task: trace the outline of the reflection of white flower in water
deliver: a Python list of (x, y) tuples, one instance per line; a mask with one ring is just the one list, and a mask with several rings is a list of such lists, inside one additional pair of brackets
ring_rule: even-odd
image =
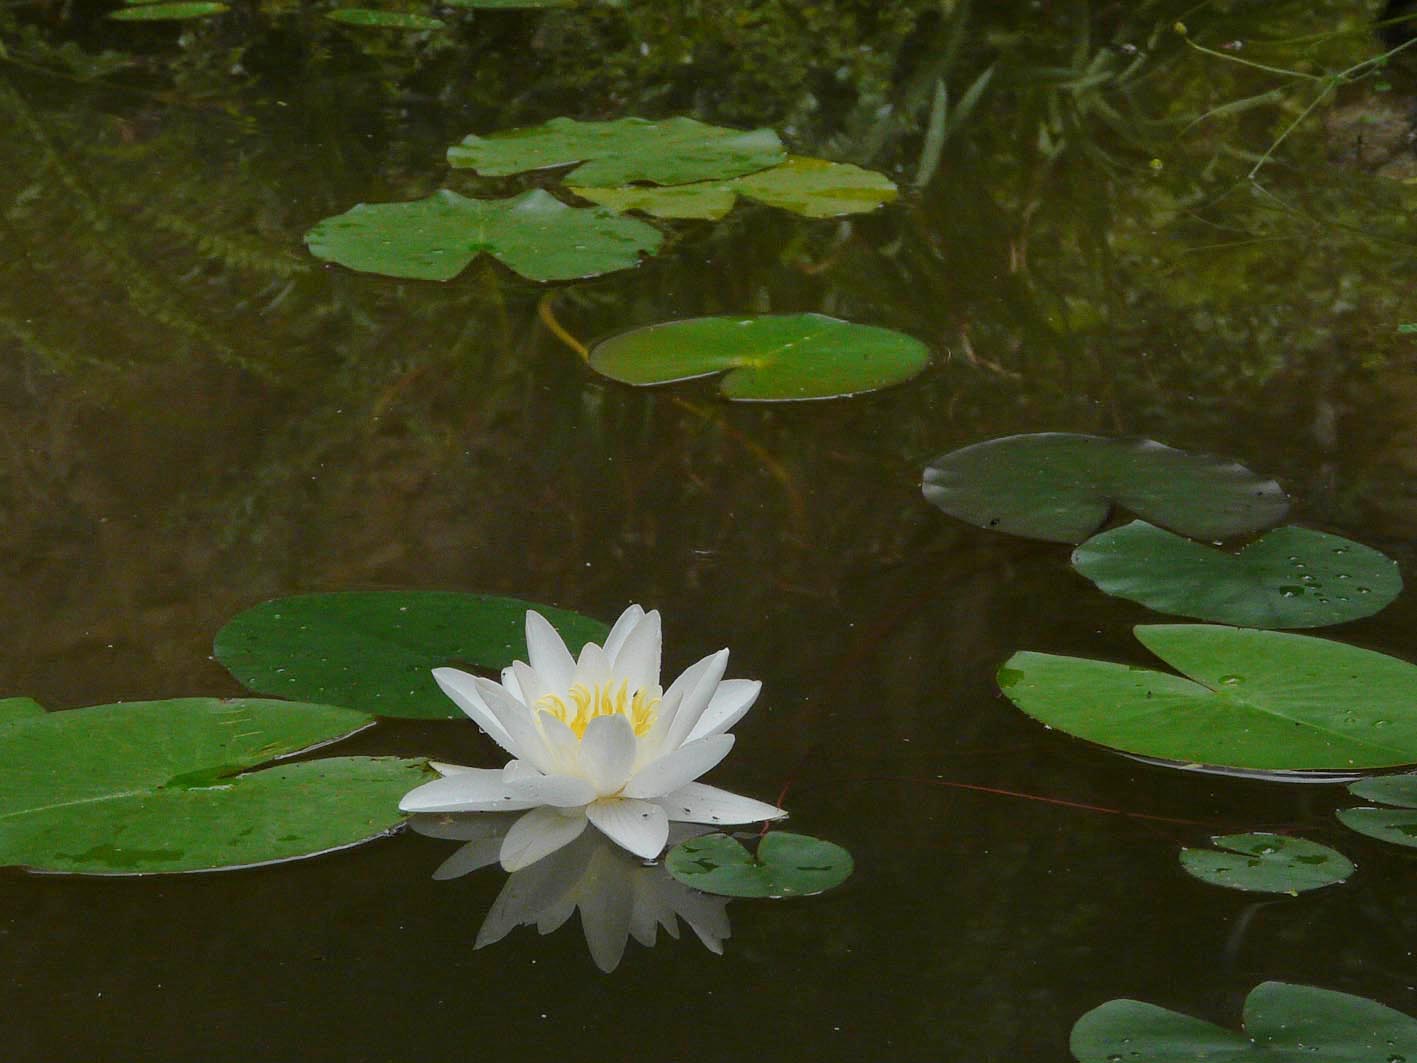
[(691, 666), (665, 691), (659, 685), (661, 634), (659, 613), (635, 606), (622, 613), (602, 646), (588, 643), (575, 660), (549, 622), (533, 611), (525, 618), (530, 665), (518, 662), (503, 671), (501, 684), (445, 667), (432, 673), (444, 692), (514, 758), (500, 770), (434, 765), (445, 777), (415, 788), (401, 800), (401, 809), (416, 812), (482, 812), (528, 810), (508, 830), (498, 849), (501, 863), (509, 872), (524, 868), (578, 838), (588, 821), (621, 847), (648, 860), (657, 857), (666, 845), (669, 821), (718, 825), (752, 823), (786, 815), (780, 808), (693, 781), (723, 760), (735, 741), (727, 731), (750, 709), (762, 685), (756, 681), (723, 678), (729, 652), (723, 649)]
[[(597, 966), (607, 974), (618, 967), (629, 937), (646, 947), (654, 946), (660, 926), (674, 939), (679, 937), (678, 918), (682, 918), (710, 951), (720, 955), (730, 930), (726, 909), (729, 898), (703, 894), (672, 879), (661, 865), (646, 865), (594, 832), (587, 832), (547, 858), (510, 875), (477, 935), (476, 949), (501, 941), (515, 927), (534, 925), (543, 936), (560, 928), (578, 909), (587, 945)], [(468, 842), (439, 868), (434, 878), (450, 879), (497, 862), (502, 840), (514, 823), (512, 815), (416, 816), (411, 823), (422, 834)], [(707, 828), (676, 824), (670, 839), (676, 843)]]

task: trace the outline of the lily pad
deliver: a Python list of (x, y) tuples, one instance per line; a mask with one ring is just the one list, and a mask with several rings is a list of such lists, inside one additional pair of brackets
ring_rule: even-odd
[(12, 697), (0, 699), (0, 725), (24, 718), (43, 715), (45, 711), (42, 705), (33, 699), (25, 697)]
[(491, 200), (468, 199), (444, 188), (427, 198), (404, 203), (360, 204), (345, 213), (322, 220), (306, 234), (305, 241), (312, 255), (360, 271), (395, 277), (446, 281), (458, 275), (478, 255), (485, 252), (529, 280), (544, 281), (586, 278), (638, 265), (642, 253), (653, 254), (659, 249), (663, 236), (652, 226), (604, 208), (572, 208), (538, 188), (509, 199)]
[(229, 9), (227, 4), (202, 0), (192, 0), (188, 2), (134, 4), (109, 13), (107, 17), (114, 20), (127, 21), (181, 21), (210, 16), (224, 12)]
[(339, 8), (326, 12), (325, 18), (341, 23), (364, 27), (410, 31), (436, 30), (446, 28), (444, 20), (429, 16), (402, 12), (363, 8)]
[(280, 598), (262, 603), (234, 617), (215, 637), (214, 656), (252, 691), (344, 705), (382, 716), (422, 718), (460, 718), (462, 712), (440, 691), (431, 675), (432, 669), (447, 665), (496, 670), (528, 656), (523, 627), (528, 609), (538, 611), (557, 629), (574, 653), (590, 641), (602, 642), (609, 630), (604, 623), (570, 612), (516, 599), (447, 592), (340, 592)]
[(842, 884), (852, 873), (853, 862), (849, 853), (838, 845), (817, 838), (775, 830), (761, 839), (754, 855), (729, 835), (717, 833), (691, 839), (673, 848), (665, 857), (665, 867), (677, 881), (707, 893), (733, 897), (784, 898), (818, 894)]
[(522, 9), (545, 8), (564, 8), (574, 6), (577, 0), (444, 0), (449, 6), (474, 9)]
[(781, 401), (842, 397), (895, 384), (918, 374), (929, 364), (929, 352), (923, 343), (901, 333), (810, 313), (789, 315), (702, 317), (658, 324), (627, 331), (597, 343), (590, 352), (590, 367), (615, 380), (636, 385), (669, 383), (727, 371), (719, 391), (730, 400)]
[(1261, 832), (1213, 837), (1212, 842), (1222, 850), (1183, 848), (1179, 857), (1186, 873), (1211, 884), (1244, 891), (1295, 894), (1342, 882), (1354, 873), (1354, 865), (1342, 854), (1331, 848), (1306, 839)]
[(605, 121), (582, 122), (561, 116), (539, 126), (502, 131), (485, 136), (470, 135), (447, 151), (452, 167), (472, 169), (483, 175), (499, 176), (580, 163), (565, 179), (581, 187), (615, 187), (640, 180), (667, 186), (736, 177), (777, 165), (787, 157), (777, 134), (772, 129), (741, 130), (709, 125), (682, 116), (656, 122), (634, 117)]
[(1242, 626), (1269, 628), (1319, 627), (1354, 620), (1377, 613), (1394, 599), (1403, 585), (1396, 563), (1379, 551), (1341, 537), (1294, 526), (1278, 528), (1233, 555), (1172, 534), (1141, 521), (1095, 535), (1076, 549), (1071, 557), (1074, 567), (1106, 593), (1135, 601), (1157, 611)]
[(404, 822), (397, 803), (403, 794), (432, 774), (422, 761), (362, 757), (313, 760), (242, 773), (254, 765), (342, 738), (373, 723), (368, 715), (330, 706), (243, 699), (190, 698), (103, 706), (11, 718), (0, 731), (0, 862), (48, 871), (90, 874), (136, 874), (214, 870), (292, 860), (347, 847), (387, 834)]
[(1121, 439), (1066, 433), (1043, 433), (1005, 437), (967, 446), (936, 459), (925, 469), (923, 495), (944, 512), (979, 527), (1047, 541), (1078, 543), (1100, 527), (1116, 504), (1155, 524), (1193, 538), (1207, 540), (1263, 530), (1284, 519), (1289, 498), (1278, 484), (1228, 460), (1181, 451), (1146, 439)]
[(1375, 769), (1417, 763), (1417, 667), (1405, 661), (1346, 644), (1295, 634), (1207, 625), (1153, 625), (1133, 629), (1145, 647), (1190, 678), (1129, 665), (1026, 651), (1014, 654), (997, 673), (1004, 694), (1024, 712), (1052, 728), (1124, 752), (1192, 765), (1267, 771), (1343, 771)]
[(1083, 1015), (1072, 1029), (1070, 1048), (1078, 1063), (1115, 1063), (1118, 1059), (1149, 1063), (1297, 1063), (1321, 1060), (1325, 1063), (1389, 1063), (1413, 1058), (1417, 1050), (1417, 1020), (1374, 1001), (1330, 990), (1269, 981), (1252, 989), (1244, 1005), (1244, 1034), (1161, 1007), (1130, 999), (1112, 1000)]
[(883, 174), (851, 165), (791, 155), (784, 163), (766, 170), (739, 178), (671, 186), (628, 186), (601, 188), (571, 185), (570, 190), (581, 197), (619, 211), (640, 211), (661, 218), (714, 220), (723, 217), (731, 210), (740, 195), (812, 218), (825, 218), (872, 211), (898, 197), (897, 186)]
[(1367, 836), (1381, 841), (1417, 848), (1417, 775), (1404, 774), (1365, 779), (1350, 785), (1348, 790), (1358, 797), (1396, 807), (1383, 808), (1365, 807), (1342, 809), (1337, 812), (1337, 817), (1345, 826)]

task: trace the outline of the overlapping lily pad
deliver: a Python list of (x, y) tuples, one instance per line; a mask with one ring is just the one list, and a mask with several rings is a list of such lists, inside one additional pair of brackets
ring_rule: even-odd
[(486, 253), (530, 280), (547, 281), (590, 277), (638, 265), (641, 255), (655, 253), (663, 238), (655, 227), (601, 207), (571, 208), (539, 188), (508, 199), (489, 200), (469, 199), (445, 189), (423, 199), (402, 203), (360, 204), (345, 213), (319, 221), (304, 237), (312, 255), (361, 271), (396, 277), (445, 281), (457, 276), (479, 254)]
[(228, 4), (203, 0), (183, 0), (183, 2), (159, 3), (135, 3), (107, 14), (109, 19), (124, 21), (182, 21), (210, 16), (229, 10)]
[(833, 843), (808, 836), (773, 830), (758, 843), (756, 854), (750, 853), (741, 843), (726, 834), (714, 833), (684, 841), (666, 854), (665, 867), (676, 880), (704, 892), (733, 897), (783, 898), (813, 895), (837, 887), (851, 875), (854, 864), (848, 851)]
[(929, 349), (912, 337), (883, 328), (855, 324), (819, 314), (786, 315), (705, 317), (664, 323), (625, 332), (595, 344), (590, 353), (590, 366), (600, 373), (627, 384), (644, 385), (674, 382), (727, 371), (719, 386), (722, 395), (733, 400), (784, 401), (840, 397), (876, 389), (906, 380), (922, 371), (929, 363)]
[(1403, 585), (1396, 563), (1377, 550), (1341, 537), (1294, 526), (1278, 528), (1233, 554), (1171, 534), (1140, 520), (1096, 535), (1073, 551), (1072, 565), (1106, 593), (1135, 601), (1159, 611), (1235, 625), (1268, 628), (1322, 627), (1373, 615), (1392, 601)]
[(352, 7), (335, 9), (325, 13), (328, 19), (345, 24), (363, 27), (409, 31), (426, 31), (446, 28), (446, 22), (435, 17), (411, 13), (378, 9)]
[(10, 712), (0, 731), (0, 862), (49, 871), (89, 874), (135, 874), (213, 870), (297, 859), (351, 846), (388, 833), (404, 821), (397, 804), (402, 795), (432, 775), (423, 762), (390, 758), (345, 757), (290, 763), (251, 773), (244, 770), (269, 760), (337, 740), (374, 722), (365, 714), (331, 706), (244, 699), (192, 698), (100, 706), (54, 713)]
[(655, 122), (631, 116), (611, 121), (583, 122), (561, 116), (536, 127), (514, 129), (481, 136), (473, 134), (448, 150), (448, 161), (453, 167), (473, 169), (484, 175), (499, 176), (579, 163), (565, 180), (580, 187), (613, 187), (643, 180), (666, 186), (737, 177), (783, 163), (787, 155), (776, 133), (770, 129), (741, 130), (709, 125), (682, 116)]
[(1362, 780), (1349, 786), (1349, 791), (1357, 797), (1395, 807), (1359, 807), (1339, 810), (1336, 815), (1344, 825), (1360, 833), (1378, 840), (1417, 849), (1417, 774), (1386, 776)]
[(1351, 876), (1355, 866), (1341, 852), (1307, 839), (1262, 832), (1213, 837), (1217, 849), (1183, 848), (1180, 855), (1181, 865), (1186, 872), (1210, 884), (1243, 891), (1295, 894), (1339, 883)]
[(997, 673), (1000, 688), (1019, 709), (1052, 728), (1120, 751), (1173, 762), (1257, 771), (1355, 771), (1417, 763), (1417, 667), (1398, 659), (1342, 643), (1286, 633), (1203, 625), (1157, 625), (1135, 627), (1135, 635), (1149, 650), (1190, 678), (1119, 663), (1030, 652), (1015, 653)]
[(559, 632), (574, 652), (589, 641), (602, 642), (609, 630), (603, 623), (571, 612), (510, 598), (443, 592), (340, 592), (289, 597), (265, 602), (234, 617), (215, 637), (214, 655), (248, 688), (258, 692), (343, 705), (386, 717), (450, 718), (462, 715), (431, 678), (432, 669), (447, 665), (496, 670), (528, 657), (523, 628), (527, 609), (539, 611)]
[(1289, 498), (1278, 484), (1224, 459), (1177, 450), (1151, 440), (1111, 438), (1067, 433), (1042, 433), (999, 438), (968, 446), (939, 457), (924, 470), (924, 497), (948, 514), (982, 528), (1048, 541), (1078, 543), (1102, 526), (1115, 504), (1149, 521), (1195, 539), (1213, 540), (1262, 530), (1284, 519)]
[(1112, 1000), (1083, 1015), (1072, 1029), (1070, 1048), (1078, 1063), (1116, 1063), (1123, 1059), (1142, 1063), (1297, 1063), (1316, 1060), (1325, 1063), (1399, 1063), (1417, 1054), (1417, 1020), (1369, 999), (1324, 989), (1269, 981), (1251, 991), (1245, 1002), (1243, 1034), (1148, 1003), (1126, 999)]

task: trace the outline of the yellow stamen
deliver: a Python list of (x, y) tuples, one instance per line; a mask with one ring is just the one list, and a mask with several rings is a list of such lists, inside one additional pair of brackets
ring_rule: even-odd
[(546, 712), (571, 728), (578, 738), (582, 738), (590, 721), (600, 716), (623, 715), (628, 719), (636, 736), (643, 737), (654, 723), (661, 698), (656, 688), (640, 688), (630, 694), (627, 681), (611, 679), (592, 688), (580, 683), (574, 684), (567, 693), (571, 705), (560, 695), (548, 694), (538, 699), (532, 708)]

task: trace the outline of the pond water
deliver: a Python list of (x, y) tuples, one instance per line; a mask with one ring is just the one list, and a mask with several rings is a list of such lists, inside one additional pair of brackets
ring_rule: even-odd
[[(710, 782), (788, 807), (790, 829), (845, 845), (857, 868), (845, 885), (817, 897), (697, 908), (721, 957), (687, 928), (600, 971), (574, 917), (552, 934), (525, 927), (473, 947), (507, 877), (497, 866), (435, 881), (457, 842), (410, 832), (314, 860), (219, 874), (102, 879), (0, 872), (0, 956), (11, 975), (0, 1027), (9, 1060), (34, 1061), (540, 1059), (1066, 1060), (1072, 1023), (1107, 999), (1142, 998), (1236, 1029), (1245, 993), (1267, 979), (1326, 987), (1417, 1013), (1417, 899), (1412, 852), (1342, 830), (1332, 812), (1354, 802), (1341, 786), (1299, 786), (1187, 773), (1137, 762), (1038, 725), (1002, 696), (994, 672), (1019, 649), (1156, 665), (1130, 632), (1157, 614), (1097, 590), (1069, 566), (1069, 548), (980, 530), (947, 517), (920, 496), (923, 466), (946, 451), (996, 436), (1047, 430), (1140, 436), (1237, 460), (1285, 486), (1295, 522), (1375, 546), (1414, 572), (1417, 374), (1414, 358), (1412, 132), (1417, 63), (1322, 81), (1381, 53), (1370, 5), (1348, 2), (905, 2), (626, 4), (454, 15), (444, 35), (389, 35), (323, 21), (316, 6), (248, 5), (208, 22), (117, 26), (99, 5), (12, 5), (0, 14), (3, 255), (0, 321), (0, 695), (29, 695), (51, 709), (244, 690), (211, 656), (215, 631), (258, 601), (313, 590), (430, 589), (513, 595), (611, 620), (631, 601), (663, 611), (668, 675), (726, 644), (731, 675), (761, 679), (765, 690)], [(466, 136), (568, 116), (684, 115), (736, 127), (775, 127), (794, 151), (880, 169), (902, 186), (900, 201), (867, 215), (819, 221), (748, 203), (720, 221), (662, 223), (668, 245), (640, 267), (577, 283), (534, 284), (483, 258), (448, 284), (358, 274), (309, 257), (302, 233), (354, 204), (529, 186), (447, 174), (444, 149)], [(729, 403), (711, 381), (636, 389), (596, 376), (546, 322), (585, 342), (629, 327), (700, 315), (807, 311), (895, 329), (928, 343), (934, 363), (914, 381), (854, 398), (804, 403)], [(1188, 878), (1176, 855), (1218, 833), (1289, 830), (1342, 849), (1359, 868), (1348, 883), (1296, 897), (1235, 893)], [(490, 766), (504, 758), (467, 722), (385, 720), (339, 748)], [(1315, 634), (1417, 660), (1417, 603), (1407, 594), (1373, 617)], [(603, 887), (636, 874), (613, 855), (590, 876)]]

